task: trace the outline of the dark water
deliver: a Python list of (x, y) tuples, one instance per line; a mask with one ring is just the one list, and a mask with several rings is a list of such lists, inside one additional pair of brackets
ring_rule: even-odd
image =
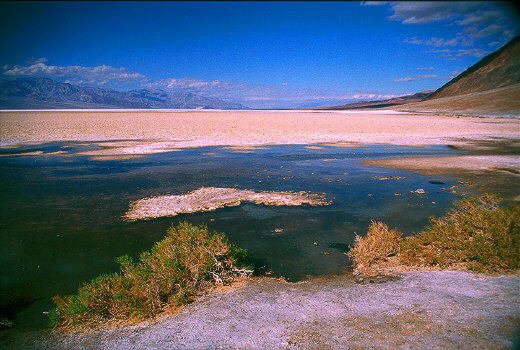
[[(460, 152), (443, 146), (419, 147), (372, 146), (353, 148), (324, 147), (320, 149), (307, 149), (304, 145), (274, 146), (249, 153), (239, 153), (217, 147), (192, 148), (176, 152), (154, 154), (138, 159), (99, 161), (75, 153), (99, 147), (94, 144), (61, 143), (43, 144), (0, 150), (0, 264), (1, 268), (0, 281), (1, 315), (17, 324), (6, 332), (18, 332), (45, 327), (48, 318), (42, 313), (53, 308), (52, 295), (74, 293), (80, 283), (100, 274), (118, 270), (113, 258), (125, 254), (137, 256), (163, 238), (168, 227), (183, 221), (206, 224), (210, 230), (226, 233), (232, 243), (246, 249), (256, 261), (259, 272), (296, 281), (310, 276), (343, 273), (349, 265), (345, 253), (354, 241), (355, 233), (365, 234), (371, 220), (380, 220), (410, 235), (427, 225), (429, 215), (443, 215), (458, 197), (442, 189), (455, 185), (449, 177), (427, 177), (401, 171), (361, 166), (360, 161), (367, 159), (420, 155), (454, 155)], [(204, 186), (232, 187), (262, 191), (308, 191), (325, 193), (332, 204), (328, 206), (274, 207), (246, 204), (205, 213), (182, 215), (145, 221), (125, 222), (122, 218), (130, 202), (148, 196), (185, 193)], [(7, 156), (16, 153), (34, 151), (52, 152), (67, 151), (63, 155)], [(380, 181), (376, 177), (401, 176), (405, 179)], [(420, 188), (427, 190), (427, 195), (413, 195), (409, 192)]]

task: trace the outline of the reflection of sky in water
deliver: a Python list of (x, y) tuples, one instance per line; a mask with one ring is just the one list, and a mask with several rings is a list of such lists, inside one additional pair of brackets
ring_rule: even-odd
[[(345, 255), (346, 245), (353, 243), (355, 233), (365, 234), (371, 219), (380, 220), (409, 234), (419, 231), (432, 215), (443, 215), (457, 197), (440, 188), (453, 186), (448, 177), (427, 177), (399, 171), (360, 166), (359, 160), (386, 157), (458, 154), (453, 150), (443, 146), (417, 147), (374, 146), (355, 148), (325, 147), (310, 150), (302, 145), (274, 146), (245, 153), (219, 147), (190, 148), (179, 152), (158, 153), (135, 159), (99, 161), (74, 154), (82, 151), (100, 149), (95, 143), (45, 143), (22, 147), (0, 149), (0, 155), (40, 151), (47, 153), (62, 151), (67, 153), (55, 155), (0, 156), (1, 234), (0, 263), (2, 267), (0, 278), (2, 313), (19, 323), (19, 327), (40, 327), (47, 321), (41, 314), (52, 307), (51, 295), (75, 293), (80, 282), (110, 271), (116, 271), (115, 257), (128, 253), (136, 257), (163, 237), (168, 227), (182, 221), (207, 224), (210, 229), (226, 233), (232, 243), (247, 249), (257, 261), (259, 270), (294, 281), (309, 275), (331, 274), (344, 272), (348, 262)], [(247, 204), (204, 213), (188, 214), (145, 221), (125, 222), (122, 218), (130, 202), (146, 197), (169, 194), (182, 194), (198, 188), (213, 186), (265, 191), (307, 191), (325, 193), (332, 204), (328, 206), (275, 207)], [(382, 176), (402, 176), (400, 180), (376, 180)], [(421, 187), (428, 193), (422, 196), (409, 193)], [(434, 184), (431, 180), (441, 181), (447, 184)]]

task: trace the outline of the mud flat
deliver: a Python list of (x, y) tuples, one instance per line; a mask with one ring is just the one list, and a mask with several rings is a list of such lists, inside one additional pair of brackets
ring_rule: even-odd
[(294, 283), (271, 279), (255, 279), (244, 284), (215, 292), (186, 307), (176, 315), (136, 326), (84, 334), (63, 334), (52, 330), (39, 335), (39, 340), (26, 338), (19, 348), (87, 349), (223, 349), (427, 349), (514, 349), (519, 343), (520, 310), (519, 275), (490, 276), (451, 271), (411, 271), (399, 277), (389, 278), (378, 277), (356, 284), (349, 276), (324, 278)]
[(229, 188), (202, 187), (186, 194), (180, 195), (168, 195), (145, 198), (131, 203), (129, 211), (125, 214), (125, 218), (130, 221), (168, 216), (175, 216), (179, 214), (211, 211), (228, 206), (238, 206), (243, 202), (275, 206), (297, 206), (305, 204), (315, 206), (328, 204), (323, 195), (303, 192), (259, 192)]
[[(453, 145), (468, 149), (472, 154), (454, 157), (414, 157), (371, 161), (371, 165), (418, 172), (425, 175), (482, 172), (510, 172), (508, 176), (520, 172), (520, 118), (492, 118), (461, 116), (451, 116), (433, 113), (409, 112), (391, 110), (318, 112), (288, 111), (120, 111), (113, 110), (99, 111), (70, 111), (0, 111), (0, 147), (14, 147), (18, 144), (53, 141), (106, 141), (97, 145), (104, 148), (81, 153), (92, 156), (91, 160), (119, 160), (135, 158), (147, 154), (173, 151), (186, 147), (215, 146), (231, 146), (239, 153), (250, 153), (264, 145), (305, 144), (316, 144), (340, 147), (355, 147), (362, 144), (426, 145)], [(492, 151), (473, 148), (477, 142), (487, 142)], [(509, 147), (508, 152), (496, 151), (497, 146), (505, 142), (515, 147)]]
[(427, 175), (454, 174), (463, 172), (484, 171), (501, 171), (520, 172), (520, 155), (466, 155), (462, 156), (424, 157), (390, 158), (366, 161), (365, 164), (371, 164), (386, 168), (398, 169), (421, 173)]

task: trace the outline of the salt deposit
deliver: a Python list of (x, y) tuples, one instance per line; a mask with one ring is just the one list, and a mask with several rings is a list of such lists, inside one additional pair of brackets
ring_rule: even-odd
[(131, 203), (129, 209), (124, 217), (130, 221), (170, 216), (175, 216), (179, 214), (211, 211), (228, 206), (238, 206), (243, 202), (275, 206), (291, 206), (308, 205), (317, 206), (331, 204), (325, 200), (325, 196), (321, 194), (302, 192), (259, 192), (229, 188), (202, 187), (186, 194), (180, 195), (165, 195), (141, 199)]

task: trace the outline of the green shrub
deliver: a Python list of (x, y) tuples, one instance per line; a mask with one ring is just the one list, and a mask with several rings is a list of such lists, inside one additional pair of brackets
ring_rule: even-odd
[(418, 235), (409, 237), (401, 244), (400, 258), (402, 263), (409, 265), (450, 267), (458, 264), (462, 264), (471, 270), (482, 272), (516, 269), (520, 267), (520, 209), (519, 205), (511, 206), (500, 206), (501, 202), (497, 197), (490, 195), (485, 195), (478, 198), (469, 198), (455, 203), (455, 208), (450, 211), (443, 218), (431, 218), (429, 226)]
[[(487, 194), (481, 197), (471, 197), (455, 203), (455, 207), (442, 218), (430, 218), (430, 223), (422, 232), (401, 241), (401, 234), (395, 230), (389, 230), (385, 224), (373, 221), (365, 238), (357, 236), (355, 243), (348, 254), (351, 258), (357, 271), (365, 273), (371, 273), (379, 268), (405, 266), (452, 268), (460, 267), (479, 272), (495, 272), (520, 268), (520, 206), (516, 205), (506, 206), (501, 206), (501, 201), (495, 196)], [(395, 255), (399, 258), (389, 262), (389, 258)]]
[(121, 272), (108, 275), (103, 275), (81, 286), (77, 294), (65, 297), (57, 296), (53, 298), (57, 308), (50, 315), (51, 325), (70, 327), (96, 327), (110, 320), (121, 320), (150, 318), (169, 308), (174, 308), (192, 301), (194, 296), (208, 290), (216, 284), (228, 284), (238, 276), (248, 276), (253, 271), (237, 267), (247, 259), (245, 251), (230, 245), (222, 234), (210, 234), (206, 227), (181, 223), (178, 227), (169, 229), (167, 236), (161, 241), (155, 244), (151, 250), (141, 254), (140, 261), (136, 263), (127, 255), (117, 258)]

